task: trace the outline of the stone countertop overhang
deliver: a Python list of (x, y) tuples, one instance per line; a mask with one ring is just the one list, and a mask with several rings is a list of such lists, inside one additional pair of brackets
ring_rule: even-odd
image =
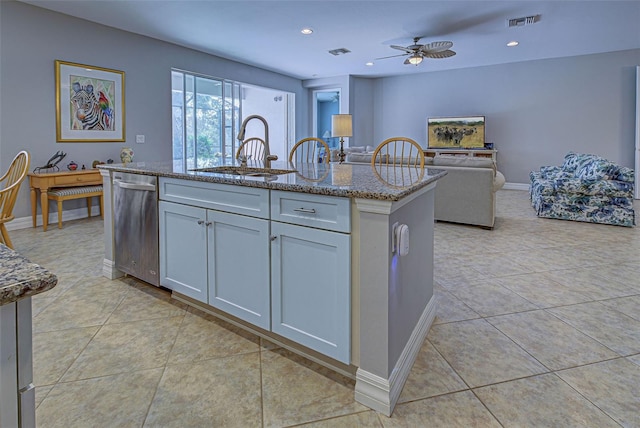
[[(98, 165), (98, 169), (208, 182), (315, 194), (331, 196), (393, 201), (398, 201), (445, 176), (446, 171), (431, 168), (397, 167), (383, 165), (374, 168), (369, 164), (354, 163), (302, 164), (295, 166), (285, 162), (271, 162), (271, 168), (295, 170), (290, 173), (263, 177), (199, 171), (186, 169), (181, 165), (176, 165), (169, 162), (133, 162), (125, 164)], [(249, 162), (248, 167), (259, 168), (263, 167), (261, 162)]]
[(8, 304), (30, 296), (38, 294), (54, 288), (57, 283), (57, 277), (46, 269), (38, 265), (31, 262), (13, 250), (0, 243), (0, 305)]

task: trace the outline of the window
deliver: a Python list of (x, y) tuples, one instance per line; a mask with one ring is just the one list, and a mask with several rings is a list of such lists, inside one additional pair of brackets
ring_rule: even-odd
[(271, 154), (277, 154), (282, 161), (288, 154), (288, 149), (292, 146), (295, 133), (292, 121), (294, 104), (294, 94), (267, 88), (247, 85), (232, 81), (204, 76), (178, 70), (172, 70), (172, 150), (174, 167), (182, 170), (207, 167), (234, 162), (235, 153), (239, 143), (236, 138), (239, 130), (242, 118), (256, 114), (265, 118), (269, 125), (269, 139), (265, 138), (264, 129), (260, 124), (250, 123), (244, 138), (259, 137), (269, 141)]
[(223, 163), (223, 159), (232, 160), (236, 146), (235, 132), (238, 128), (240, 104), (238, 100), (241, 86), (237, 83), (172, 70), (172, 133), (173, 157), (174, 165), (181, 166), (186, 169), (208, 167), (216, 164)]

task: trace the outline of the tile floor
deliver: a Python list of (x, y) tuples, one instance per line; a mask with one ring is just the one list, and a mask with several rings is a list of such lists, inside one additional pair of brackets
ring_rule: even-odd
[(353, 401), (354, 382), (173, 300), (162, 290), (128, 279), (111, 281), (102, 277), (102, 224), (100, 218), (67, 222), (62, 230), (20, 229), (11, 233), (16, 249), (32, 260), (53, 270), (59, 277), (58, 287), (34, 298), (34, 381), (36, 389), (38, 427), (280, 427), (301, 425), (323, 427), (640, 427), (640, 228), (626, 228), (536, 218), (524, 191), (499, 191), (497, 224), (493, 231), (442, 223), (435, 225), (437, 317), (390, 419)]

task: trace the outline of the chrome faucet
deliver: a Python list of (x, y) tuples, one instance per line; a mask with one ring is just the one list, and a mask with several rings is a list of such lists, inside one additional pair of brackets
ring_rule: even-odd
[(240, 130), (238, 134), (237, 138), (241, 143), (245, 140), (246, 127), (249, 121), (253, 119), (257, 119), (261, 121), (264, 125), (265, 132), (265, 136), (264, 140), (265, 144), (264, 163), (266, 168), (270, 168), (270, 162), (278, 159), (277, 155), (270, 155), (269, 135), (268, 126), (266, 119), (259, 115), (250, 115), (245, 118), (240, 126)]

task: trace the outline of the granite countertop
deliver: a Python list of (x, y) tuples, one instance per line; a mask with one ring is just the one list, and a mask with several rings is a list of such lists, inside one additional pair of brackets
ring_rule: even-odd
[[(410, 167), (395, 167), (383, 165), (378, 169), (372, 168), (370, 164), (359, 163), (349, 164), (332, 163), (328, 164), (299, 164), (295, 167), (285, 161), (271, 162), (271, 168), (291, 170), (294, 172), (266, 177), (254, 177), (250, 176), (187, 170), (181, 165), (175, 165), (169, 162), (134, 162), (126, 164), (97, 165), (99, 169), (192, 180), (307, 193), (343, 197), (397, 201), (446, 175), (446, 171), (429, 168), (422, 170)], [(248, 168), (263, 168), (262, 162), (248, 162)]]
[(57, 283), (57, 277), (46, 269), (38, 265), (31, 262), (13, 250), (0, 243), (0, 305), (8, 304), (24, 298), (38, 294), (54, 288)]

